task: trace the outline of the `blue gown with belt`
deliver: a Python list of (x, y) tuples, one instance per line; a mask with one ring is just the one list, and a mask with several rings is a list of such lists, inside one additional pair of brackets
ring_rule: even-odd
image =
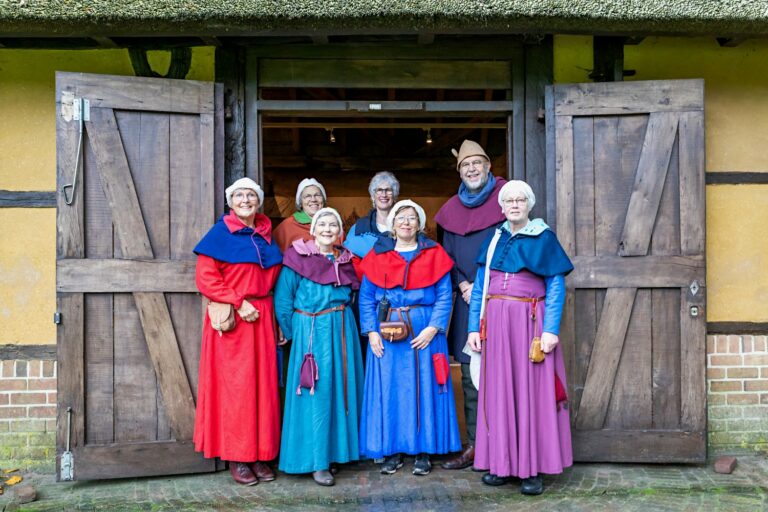
[[(409, 311), (414, 335), (418, 335), (426, 326), (436, 327), (439, 331), (425, 349), (415, 350), (410, 346), (411, 336), (402, 341), (391, 343), (383, 339), (384, 352), (380, 359), (368, 349), (360, 429), (360, 455), (376, 458), (402, 453), (413, 455), (421, 453), (440, 454), (461, 450), (461, 445), (452, 384), (449, 373), (447, 385), (437, 386), (432, 354), (443, 353), (447, 358), (448, 350), (445, 333), (450, 317), (452, 293), (450, 273), (446, 272), (434, 285), (409, 290), (399, 286), (386, 289), (386, 296), (391, 307), (420, 306)], [(379, 329), (377, 306), (385, 294), (385, 289), (364, 277), (360, 289), (361, 330), (364, 334)], [(418, 250), (398, 253), (409, 264), (419, 254)]]

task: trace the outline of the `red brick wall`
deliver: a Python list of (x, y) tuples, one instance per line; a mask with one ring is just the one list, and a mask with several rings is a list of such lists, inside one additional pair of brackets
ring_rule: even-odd
[(768, 336), (738, 335), (710, 335), (707, 339), (708, 425), (709, 446), (712, 453), (742, 451), (768, 451)]
[(55, 457), (56, 407), (56, 361), (26, 360), (0, 360), (0, 460), (49, 459)]

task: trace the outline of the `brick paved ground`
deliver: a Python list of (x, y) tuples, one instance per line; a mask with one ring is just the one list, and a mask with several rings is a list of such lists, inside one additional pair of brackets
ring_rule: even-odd
[[(427, 477), (411, 476), (408, 464), (394, 476), (379, 475), (376, 465), (366, 462), (343, 470), (337, 477), (337, 486), (323, 489), (314, 484), (309, 477), (279, 474), (275, 482), (245, 488), (232, 483), (228, 472), (205, 475), (68, 483), (56, 483), (50, 472), (25, 472), (25, 482), (36, 485), (39, 498), (37, 502), (20, 506), (17, 510), (110, 510), (184, 511), (201, 510), (325, 510), (410, 511), (433, 510), (444, 512), (456, 510), (546, 510), (689, 511), (708, 510), (747, 511), (768, 510), (768, 459), (764, 456), (740, 457), (736, 471), (731, 475), (714, 474), (711, 464), (703, 466), (604, 464), (579, 464), (557, 477), (547, 477), (545, 494), (539, 497), (521, 496), (518, 484), (492, 488), (480, 483), (481, 474), (467, 470), (455, 472), (436, 469)], [(0, 509), (14, 510), (12, 489), (6, 489), (6, 495), (0, 497)]]

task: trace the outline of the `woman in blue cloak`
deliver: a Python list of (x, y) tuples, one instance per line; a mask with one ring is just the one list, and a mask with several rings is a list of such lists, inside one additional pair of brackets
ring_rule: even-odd
[[(403, 464), (403, 454), (415, 455), (413, 474), (426, 476), (431, 470), (430, 454), (443, 454), (461, 449), (452, 385), (447, 363), (448, 348), (445, 333), (450, 316), (452, 293), (450, 273), (454, 263), (441, 246), (422, 234), (426, 220), (423, 208), (409, 200), (403, 200), (394, 205), (388, 217), (388, 226), (395, 238), (379, 238), (360, 265), (363, 275), (360, 292), (360, 312), (361, 330), (369, 340), (360, 436), (361, 454), (373, 458), (386, 457), (380, 471), (385, 474), (394, 474)], [(382, 335), (380, 323), (388, 318), (395, 321), (402, 319), (407, 335), (400, 342)]]

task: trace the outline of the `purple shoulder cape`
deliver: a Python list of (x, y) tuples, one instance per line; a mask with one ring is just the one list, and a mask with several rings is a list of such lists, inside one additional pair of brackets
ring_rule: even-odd
[(283, 265), (290, 268), (303, 277), (322, 285), (331, 284), (338, 286), (349, 286), (354, 290), (359, 289), (360, 283), (352, 263), (353, 254), (348, 250), (340, 246), (335, 247), (340, 251), (340, 255), (332, 260), (319, 252), (314, 241), (295, 240), (283, 256)]
[(496, 185), (487, 200), (481, 205), (475, 208), (468, 208), (461, 203), (458, 194), (450, 198), (440, 209), (435, 217), (435, 221), (445, 230), (461, 236), (484, 229), (499, 223), (505, 218), (498, 203), (497, 197), (500, 190), (506, 182), (505, 178), (495, 177)]

